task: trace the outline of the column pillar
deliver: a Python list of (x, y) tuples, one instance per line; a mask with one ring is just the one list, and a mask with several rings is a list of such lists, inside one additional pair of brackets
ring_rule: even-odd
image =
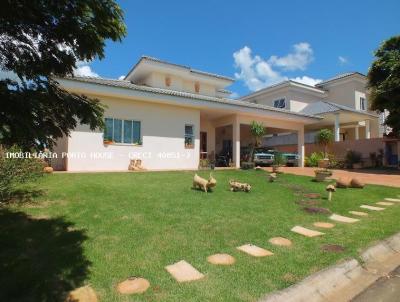
[(232, 135), (233, 137), (232, 141), (233, 147), (232, 145), (233, 152), (232, 157), (236, 168), (240, 168), (240, 123), (237, 116), (235, 116), (234, 119), (232, 126), (233, 127), (233, 131)]
[(359, 140), (359, 126), (356, 126), (355, 129), (355, 139), (358, 140)]
[(302, 128), (297, 132), (298, 140), (298, 155), (299, 157), (298, 162), (298, 166), (300, 167), (304, 167), (305, 145), (304, 147), (304, 126), (302, 126)]
[(371, 135), (370, 126), (370, 120), (365, 120), (365, 137), (366, 139), (370, 139)]
[(334, 130), (335, 142), (339, 142), (340, 140), (340, 129), (339, 118), (339, 114), (335, 114), (335, 119)]

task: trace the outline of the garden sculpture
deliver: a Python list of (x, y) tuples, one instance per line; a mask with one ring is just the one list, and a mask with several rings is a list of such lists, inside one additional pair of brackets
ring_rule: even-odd
[(327, 193), (328, 191), (328, 200), (331, 201), (332, 197), (332, 193), (336, 191), (336, 189), (334, 185), (328, 185), (326, 188)]
[(196, 174), (195, 175), (193, 179), (193, 188), (198, 188), (206, 192), (212, 188), (215, 187), (217, 182), (215, 178), (214, 179), (212, 175), (210, 172), (210, 176), (208, 180), (205, 179), (201, 177)]
[(146, 169), (142, 167), (142, 160), (140, 159), (132, 159), (131, 161), (130, 159), (130, 163), (128, 169), (128, 170), (133, 171), (142, 171)]
[(229, 181), (230, 189), (230, 190), (234, 192), (239, 191), (250, 192), (251, 188), (251, 185), (247, 183), (242, 183), (232, 180)]

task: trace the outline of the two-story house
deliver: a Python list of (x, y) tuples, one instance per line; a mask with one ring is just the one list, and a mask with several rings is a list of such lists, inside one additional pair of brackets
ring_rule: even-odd
[(144, 56), (136, 63), (123, 80), (82, 77), (70, 77), (57, 79), (61, 86), (68, 91), (98, 99), (105, 107), (105, 128), (92, 131), (85, 125), (80, 125), (71, 132), (70, 136), (60, 139), (54, 150), (59, 156), (52, 161), (55, 168), (71, 171), (118, 171), (127, 170), (131, 159), (141, 159), (143, 167), (150, 170), (181, 169), (197, 169), (201, 158), (215, 159), (216, 155), (222, 153), (229, 156), (233, 166), (240, 167), (241, 147), (246, 147), (253, 142), (249, 129), (252, 121), (263, 123), (267, 132), (275, 137), (284, 137), (292, 133), (291, 143), (295, 144), (300, 166), (304, 165), (305, 141), (308, 137), (305, 133), (310, 133), (323, 127), (330, 127), (335, 129), (336, 140), (378, 136), (378, 117), (373, 113), (368, 111), (367, 97), (365, 91), (365, 77), (357, 73), (349, 74), (320, 83), (317, 88), (289, 81), (266, 88), (238, 100), (229, 99), (230, 92), (225, 89), (235, 81), (228, 77), (193, 69), (187, 66), (171, 63), (150, 57)]

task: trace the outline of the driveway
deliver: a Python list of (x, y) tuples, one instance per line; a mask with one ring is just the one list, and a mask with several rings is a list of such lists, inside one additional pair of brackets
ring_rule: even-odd
[[(383, 170), (355, 169), (353, 170), (332, 170), (333, 174), (331, 178), (336, 179), (343, 177), (358, 178), (362, 182), (366, 184), (386, 185), (387, 186), (400, 187), (400, 171), (392, 170), (394, 171), (387, 170)], [(285, 173), (298, 175), (309, 176), (314, 176), (314, 170), (318, 168), (310, 167), (306, 167), (302, 168), (298, 167), (282, 167), (282, 171)], [(271, 167), (266, 169), (271, 172)]]

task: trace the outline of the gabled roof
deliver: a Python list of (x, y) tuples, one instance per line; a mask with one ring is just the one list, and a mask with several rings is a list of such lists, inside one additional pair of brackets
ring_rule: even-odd
[(124, 79), (127, 79), (135, 70), (142, 62), (155, 62), (161, 64), (170, 66), (175, 67), (189, 71), (190, 73), (202, 75), (224, 80), (232, 82), (234, 82), (234, 79), (230, 77), (225, 76), (207, 72), (194, 69), (188, 66), (179, 64), (173, 63), (156, 58), (149, 56), (145, 56), (144, 54), (139, 60), (132, 68), (127, 75), (126, 75)]
[(196, 94), (168, 89), (157, 88), (141, 85), (134, 84), (129, 81), (123, 80), (109, 79), (90, 77), (81, 77), (76, 76), (63, 78), (60, 80), (70, 80), (93, 84), (96, 84), (121, 88), (150, 93), (174, 96), (192, 99), (197, 100), (213, 102), (225, 104), (256, 109), (259, 109), (263, 111), (269, 111), (278, 112), (290, 115), (301, 117), (317, 119), (322, 119), (321, 117), (304, 113), (299, 112), (294, 112), (284, 109), (277, 108), (270, 106), (252, 103), (245, 101), (236, 100), (227, 98), (209, 96)]
[(352, 72), (348, 72), (339, 74), (333, 77), (323, 81), (317, 84), (316, 83), (316, 87), (320, 87), (330, 82), (331, 82), (345, 78), (356, 75), (364, 77), (366, 77), (367, 76), (359, 72), (354, 71)]
[(325, 91), (317, 87), (316, 87), (298, 82), (293, 80), (286, 80), (281, 82), (280, 82), (266, 87), (249, 94), (242, 97), (239, 99), (248, 99), (264, 93), (267, 93), (275, 90), (278, 89), (286, 87), (293, 87), (302, 88), (308, 90), (308, 91), (320, 94), (325, 94)]
[(346, 106), (326, 101), (319, 101), (317, 102), (311, 103), (301, 110), (300, 112), (305, 114), (316, 115), (331, 113), (333, 113), (341, 111), (346, 111), (361, 114), (370, 116), (375, 117), (377, 117), (377, 115), (370, 113), (366, 111), (357, 110), (353, 108)]

